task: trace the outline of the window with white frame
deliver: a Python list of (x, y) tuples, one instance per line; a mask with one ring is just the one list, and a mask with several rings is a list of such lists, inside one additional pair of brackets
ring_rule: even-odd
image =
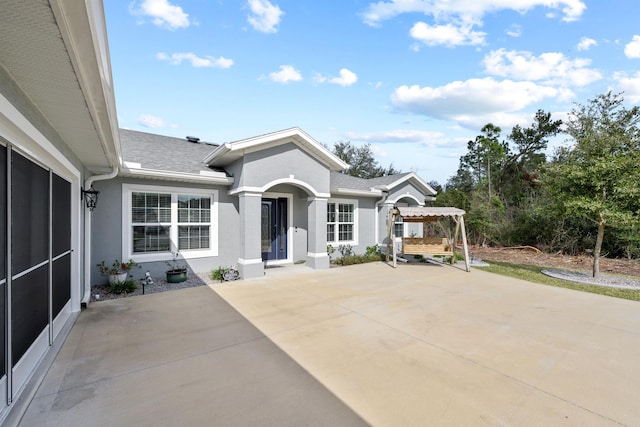
[(336, 243), (353, 242), (357, 241), (356, 229), (357, 223), (357, 203), (354, 201), (329, 201), (327, 205), (327, 243)]
[(171, 252), (178, 252), (185, 258), (217, 255), (217, 244), (216, 203), (217, 191), (198, 189), (123, 184), (123, 207), (124, 211), (123, 238), (123, 247), (125, 255), (139, 261), (163, 260), (171, 257)]
[(394, 227), (394, 235), (396, 238), (400, 238), (404, 237), (404, 224), (403, 219), (401, 216), (397, 216), (395, 220)]

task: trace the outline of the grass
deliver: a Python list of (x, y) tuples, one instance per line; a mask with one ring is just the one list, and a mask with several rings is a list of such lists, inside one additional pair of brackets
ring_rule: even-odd
[(518, 264), (494, 261), (489, 261), (490, 266), (480, 268), (482, 270), (501, 275), (529, 281), (536, 283), (576, 290), (637, 301), (640, 301), (640, 290), (624, 289), (582, 284), (558, 279), (547, 276), (541, 273), (541, 270), (552, 268), (553, 267), (545, 267), (534, 265)]

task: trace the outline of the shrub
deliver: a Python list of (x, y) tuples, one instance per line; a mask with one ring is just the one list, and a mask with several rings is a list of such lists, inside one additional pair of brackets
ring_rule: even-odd
[(354, 254), (352, 246), (348, 244), (344, 245), (342, 245), (342, 244), (338, 246), (338, 250), (343, 258), (349, 256), (353, 256)]
[(237, 270), (233, 267), (224, 267), (220, 266), (210, 272), (210, 278), (213, 280), (222, 281), (235, 280), (239, 279), (239, 275)]
[(214, 280), (222, 281), (224, 273), (226, 270), (224, 267), (220, 266), (218, 268), (214, 269), (210, 272), (210, 277), (213, 281)]
[(123, 281), (116, 282), (110, 285), (110, 292), (114, 294), (131, 293), (138, 289), (135, 281), (131, 280), (127, 280)]
[(367, 245), (365, 254), (368, 255), (379, 254), (381, 253), (380, 248), (376, 245), (372, 245), (374, 246), (368, 246)]
[(342, 266), (351, 265), (365, 263), (380, 261), (383, 259), (382, 254), (378, 253), (377, 254), (359, 255), (350, 255), (342, 257), (339, 261)]

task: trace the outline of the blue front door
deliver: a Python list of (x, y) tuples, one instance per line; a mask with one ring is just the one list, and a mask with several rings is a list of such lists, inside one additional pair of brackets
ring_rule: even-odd
[(261, 209), (261, 249), (263, 261), (287, 259), (287, 198), (263, 198)]

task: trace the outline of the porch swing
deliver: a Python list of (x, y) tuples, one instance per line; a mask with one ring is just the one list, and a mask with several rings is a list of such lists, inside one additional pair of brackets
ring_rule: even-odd
[[(465, 263), (466, 271), (470, 272), (469, 255), (464, 220), (465, 210), (449, 207), (394, 207), (389, 211), (388, 233), (386, 257), (386, 261), (389, 262), (390, 252), (393, 251), (393, 267), (397, 267), (397, 249), (395, 243), (395, 225), (397, 218), (402, 218), (403, 222), (418, 223), (423, 223), (423, 231), (428, 224), (434, 223), (443, 218), (452, 218), (456, 225), (454, 234), (452, 239), (445, 237), (402, 237), (402, 253), (407, 255), (438, 256), (451, 256), (452, 263), (458, 250), (462, 249)], [(457, 243), (460, 236), (462, 240), (462, 248), (458, 247)]]

